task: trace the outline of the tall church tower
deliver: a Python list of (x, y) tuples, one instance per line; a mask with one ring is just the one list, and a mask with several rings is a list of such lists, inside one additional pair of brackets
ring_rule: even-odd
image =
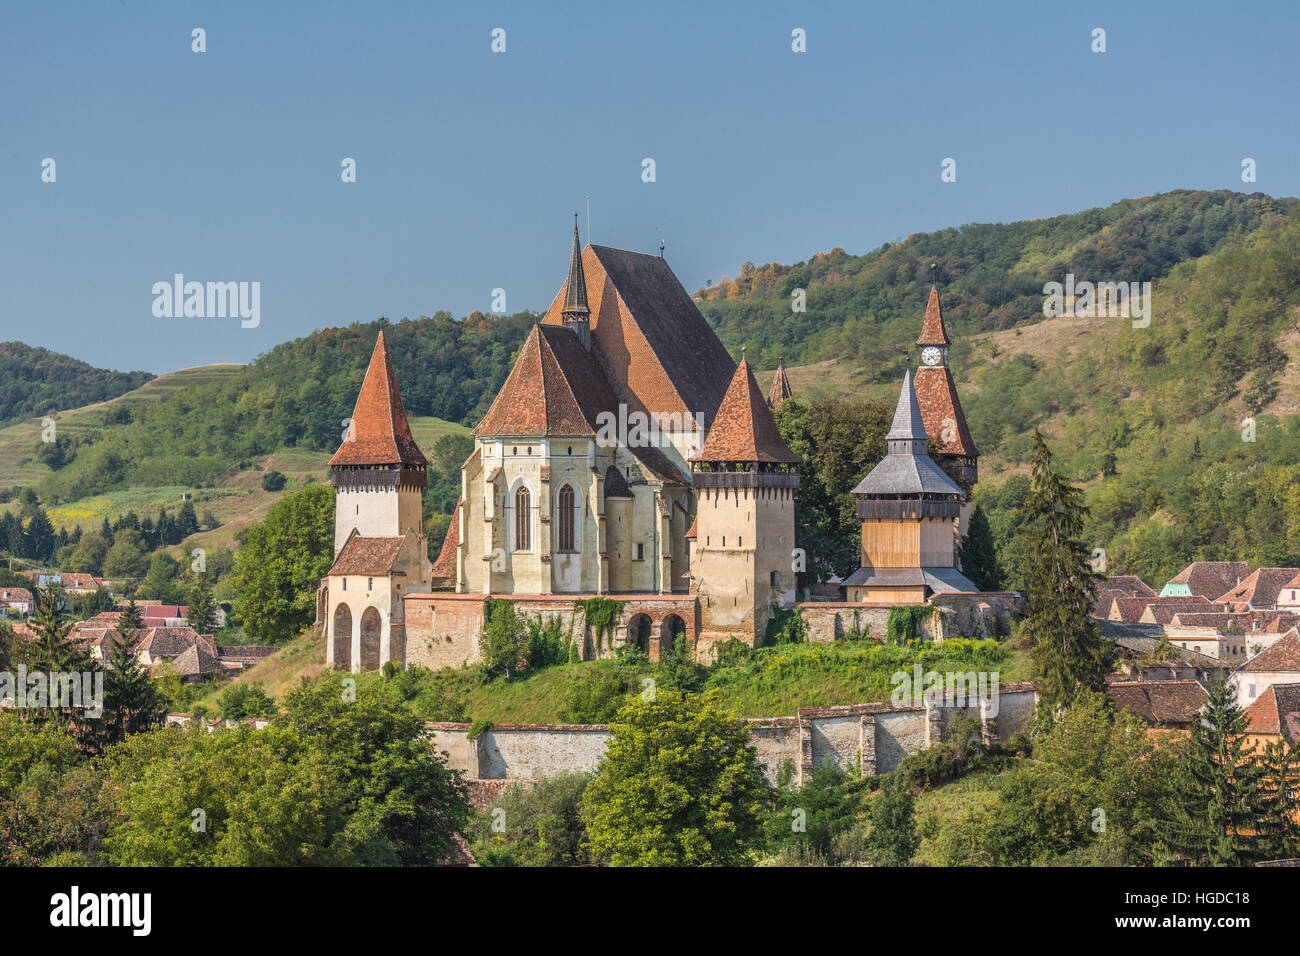
[(360, 391), (350, 426), (339, 449), (330, 462), (331, 480), (336, 492), (335, 557), (318, 594), (318, 618), (326, 638), (326, 665), (350, 672), (376, 670), (391, 661), (406, 661), (405, 594), (430, 590), (431, 569), (422, 528), (422, 496), (426, 481), (426, 460), (415, 443), (397, 387), (392, 364), (381, 331)]
[(893, 421), (887, 436), (888, 453), (852, 492), (859, 498), (856, 511), (861, 521), (861, 567), (845, 581), (849, 600), (873, 603), (919, 604), (937, 592), (971, 592), (979, 590), (956, 569), (954, 522), (966, 493), (927, 455), (928, 440), (910, 370), (906, 373)]
[(382, 330), (378, 337), (347, 433), (338, 451), (330, 461), (331, 482), (336, 491), (335, 555), (340, 552), (354, 528), (362, 537), (395, 536), (422, 532), (422, 495), (427, 482), (427, 460), (413, 440)]
[(961, 406), (953, 376), (949, 367), (950, 340), (943, 321), (937, 287), (932, 287), (917, 344), (920, 362), (914, 382), (924, 427), (929, 436), (938, 438), (940, 445), (938, 460), (943, 464), (955, 464), (958, 471), (969, 484), (974, 485), (978, 479), (978, 452), (969, 431)]
[(747, 362), (742, 358), (722, 401), (703, 448), (692, 460), (692, 483), (696, 496), (696, 521), (687, 538), (693, 541), (691, 557), (691, 589), (699, 599), (701, 619), (698, 650), (705, 660), (712, 656), (709, 645), (735, 637), (752, 647), (760, 644), (774, 605), (787, 607), (794, 603), (796, 584), (791, 562), (794, 545), (794, 491), (799, 486), (798, 459), (781, 438), (771, 412)]

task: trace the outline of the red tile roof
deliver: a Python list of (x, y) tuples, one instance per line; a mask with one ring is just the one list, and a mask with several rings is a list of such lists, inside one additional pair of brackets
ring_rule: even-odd
[(1159, 680), (1155, 681), (1119, 681), (1106, 684), (1106, 691), (1118, 709), (1127, 710), (1136, 717), (1152, 725), (1186, 725), (1191, 723), (1209, 696), (1196, 680)]
[(1289, 746), (1295, 746), (1300, 740), (1300, 683), (1271, 684), (1258, 699), (1246, 709), (1247, 731), (1256, 734), (1280, 734)]
[(937, 288), (932, 287), (923, 321), (921, 334), (917, 341), (917, 345), (922, 346), (932, 345), (937, 346), (948, 346), (950, 342), (942, 318)]
[(978, 453), (962, 410), (951, 371), (945, 366), (923, 366), (916, 370), (913, 381), (926, 434), (939, 442), (939, 454), (976, 457)]
[(174, 658), (196, 643), (204, 644), (210, 654), (216, 655), (215, 646), (210, 635), (201, 635), (188, 626), (152, 627), (136, 632), (143, 635), (135, 646), (137, 653), (147, 651), (152, 657), (165, 657)]
[(444, 579), (453, 578), (457, 571), (457, 558), (459, 543), (459, 528), (464, 499), (460, 499), (453, 511), (446, 535), (441, 545), (437, 558), (432, 567), (431, 578), (436, 579)]
[(327, 575), (388, 575), (407, 536), (379, 537), (362, 537), (354, 529), (329, 570)]
[(782, 364), (779, 364), (770, 387), (767, 400), (769, 407), (778, 408), (784, 401), (792, 396), (792, 390)]
[(1252, 608), (1270, 608), (1276, 605), (1278, 594), (1298, 573), (1296, 568), (1260, 568), (1236, 586), (1221, 595), (1218, 600), (1231, 604), (1235, 610), (1244, 610)]
[(1233, 588), (1250, 574), (1249, 567), (1245, 562), (1196, 561), (1191, 563), (1167, 583), (1187, 584), (1192, 595), (1202, 596), (1210, 600), (1214, 600)]
[(1097, 584), (1099, 589), (1116, 590), (1124, 592), (1127, 596), (1143, 596), (1156, 597), (1156, 592), (1135, 575), (1116, 575), (1107, 578)]
[[(593, 347), (602, 356), (615, 392), (633, 409), (654, 413), (679, 413), (693, 419), (699, 413), (708, 425), (720, 404), (735, 363), (663, 258), (588, 244), (582, 258), (590, 310)], [(567, 289), (561, 288), (542, 321), (546, 325), (560, 325)]]
[(330, 462), (330, 466), (401, 465), (423, 467), (428, 463), (413, 438), (399, 392), (390, 356), (381, 330), (354, 409), (350, 439), (344, 441)]
[(1300, 631), (1293, 627), (1278, 641), (1238, 668), (1238, 672), (1255, 672), (1300, 673)]
[(601, 411), (617, 414), (618, 402), (595, 358), (571, 329), (537, 324), (530, 332), (510, 373), (486, 415), (474, 430), (475, 435), (489, 437), (502, 436), (523, 438), (552, 436), (595, 437), (599, 425), (598, 416)]
[(714, 462), (736, 462), (799, 463), (799, 459), (788, 447), (782, 438), (747, 361), (742, 360), (736, 369), (702, 449), (692, 460)]

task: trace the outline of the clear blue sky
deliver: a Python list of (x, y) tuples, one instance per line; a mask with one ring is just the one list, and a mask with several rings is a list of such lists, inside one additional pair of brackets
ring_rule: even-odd
[[(314, 329), (376, 318), (491, 309), (491, 289), (504, 287), (509, 311), (546, 308), (565, 276), (572, 213), (590, 197), (594, 241), (651, 253), (661, 230), (668, 260), (688, 290), (737, 272), (740, 262), (798, 261), (836, 245), (857, 253), (911, 233), (971, 222), (1044, 217), (1180, 187), (1300, 194), (1300, 135), (1294, 116), (1298, 14), (1295, 3), (731, 3), (174, 2), (3, 2), (0, 26), (0, 337), (46, 346), (107, 367), (156, 371), (249, 358)], [(151, 286), (179, 271), (189, 279), (261, 282), (261, 327), (243, 330), (236, 319), (154, 318)], [(1258, 183), (1241, 183), (1242, 157), (1258, 160)], [(342, 158), (357, 159), (358, 183), (340, 182)], [(1107, 29), (1107, 53), (1090, 52), (1092, 28)], [(957, 183), (939, 182), (944, 157), (957, 159)], [(191, 28), (206, 29), (207, 53), (191, 53)], [(807, 30), (807, 53), (791, 52), (792, 28)], [(492, 28), (506, 29), (506, 53), (490, 52)], [(57, 182), (41, 183), (42, 158), (56, 159)], [(642, 157), (656, 159), (657, 182), (641, 182)]]

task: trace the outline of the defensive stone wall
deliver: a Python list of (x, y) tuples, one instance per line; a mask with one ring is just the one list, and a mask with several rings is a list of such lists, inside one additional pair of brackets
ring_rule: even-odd
[[(978, 700), (929, 699), (923, 705), (878, 703), (834, 707), (799, 708), (795, 716), (749, 719), (752, 741), (767, 780), (776, 785), (784, 769), (796, 785), (820, 764), (831, 761), (854, 775), (867, 776), (893, 772), (907, 755), (923, 750), (945, 739), (959, 713), (975, 717), (985, 740), (1006, 739), (1026, 727), (1038, 699), (1032, 683), (1003, 685), (992, 703)], [(490, 727), (469, 740), (470, 723), (433, 722), (425, 725), (436, 746), (446, 754), (449, 766), (463, 771), (470, 780), (528, 780), (568, 771), (594, 771), (605, 751), (609, 733), (606, 725), (505, 725)]]

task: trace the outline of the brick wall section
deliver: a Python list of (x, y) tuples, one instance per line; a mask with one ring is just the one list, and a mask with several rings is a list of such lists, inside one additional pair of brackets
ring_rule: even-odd
[[(598, 639), (587, 626), (584, 615), (575, 610), (575, 602), (594, 595), (564, 594), (560, 595), (490, 595), (495, 599), (511, 599), (519, 614), (559, 620), (566, 633), (572, 632), (582, 660), (612, 656), (628, 637), (628, 626), (634, 617), (645, 614), (651, 622), (649, 654), (652, 660), (657, 660), (662, 646), (666, 646), (666, 624), (671, 616), (679, 617), (684, 624), (686, 641), (694, 642), (698, 627), (699, 609), (696, 597), (689, 595), (644, 594), (612, 594), (604, 596), (624, 603), (612, 636), (605, 634)], [(487, 595), (436, 592), (405, 595), (407, 664), (430, 668), (459, 667), (479, 659), (478, 638), (484, 627)]]
[(479, 659), (478, 638), (484, 627), (485, 596), (435, 592), (404, 595), (407, 665), (436, 669), (444, 667), (459, 667)]
[[(748, 719), (752, 742), (768, 782), (775, 786), (784, 766), (789, 768), (797, 785), (818, 765), (831, 760), (852, 774), (873, 775), (895, 771), (904, 757), (938, 743), (958, 712), (949, 702), (925, 707), (885, 703), (799, 709), (796, 716)], [(593, 771), (606, 750), (608, 731), (607, 725), (499, 725), (484, 731), (472, 742), (466, 739), (469, 723), (430, 723), (425, 725), (436, 746), (447, 754), (449, 767), (464, 771), (470, 780), (533, 779), (567, 771)], [(989, 738), (1004, 739), (1025, 728), (1038, 699), (1032, 683), (1002, 685), (996, 718), (987, 722)], [(978, 703), (964, 709), (979, 716)]]

